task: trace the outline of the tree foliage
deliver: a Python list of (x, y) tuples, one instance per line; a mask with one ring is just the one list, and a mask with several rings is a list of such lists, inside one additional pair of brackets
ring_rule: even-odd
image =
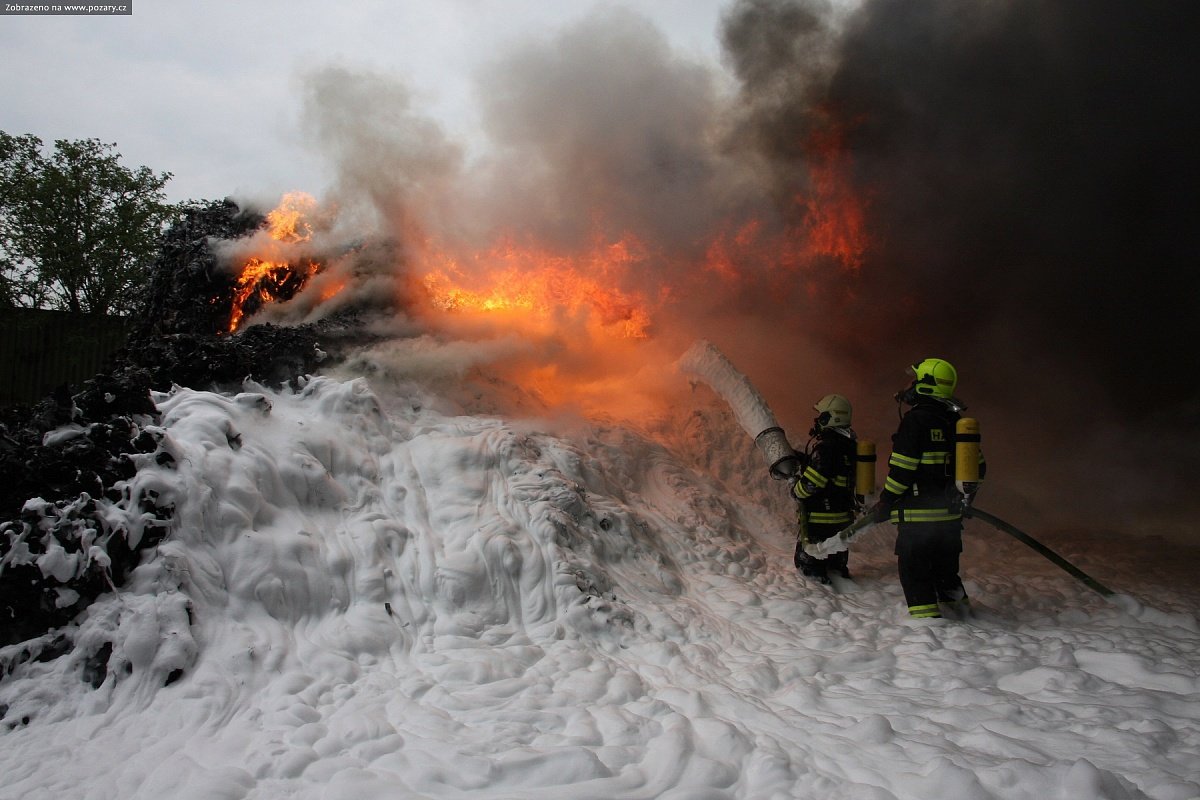
[(94, 139), (56, 141), (52, 153), (44, 154), (42, 140), (32, 135), (14, 136), (0, 130), (0, 304), (102, 314), (130, 313), (137, 299), (136, 288), (144, 283), (165, 224), (175, 216), (178, 207), (166, 203), (163, 188), (172, 174), (155, 173), (145, 166), (132, 170), (121, 165), (114, 145)]

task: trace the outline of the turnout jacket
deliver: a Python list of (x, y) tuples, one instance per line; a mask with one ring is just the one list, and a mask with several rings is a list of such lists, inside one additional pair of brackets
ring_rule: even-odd
[[(937, 399), (919, 397), (902, 418), (896, 433), (892, 437), (892, 450), (887, 477), (881, 495), (881, 503), (890, 508), (890, 521), (897, 523), (937, 523), (959, 521), (962, 517), (962, 497), (955, 484), (955, 432), (960, 413)], [(980, 476), (981, 481), (987, 467), (980, 453)]]
[(801, 501), (801, 513), (803, 520), (810, 524), (827, 525), (843, 528), (851, 522), (855, 505), (854, 492), (856, 452), (855, 439), (852, 432), (840, 433), (838, 429), (827, 428), (817, 433), (804, 467), (793, 489), (794, 496)]

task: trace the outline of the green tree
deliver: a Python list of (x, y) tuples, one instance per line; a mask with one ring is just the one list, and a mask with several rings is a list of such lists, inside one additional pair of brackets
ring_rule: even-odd
[(10, 306), (48, 308), (102, 314), (129, 314), (136, 302), (135, 287), (144, 284), (165, 224), (177, 214), (177, 206), (166, 203), (163, 188), (172, 174), (152, 172), (147, 166), (132, 170), (121, 165), (114, 145), (91, 139), (73, 141), (56, 140), (53, 152), (44, 156), (42, 140), (32, 135), (14, 136), (0, 130), (0, 303)]

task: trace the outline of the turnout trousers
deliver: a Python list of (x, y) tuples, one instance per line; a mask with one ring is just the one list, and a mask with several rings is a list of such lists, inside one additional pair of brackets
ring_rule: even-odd
[(895, 549), (900, 580), (911, 616), (939, 616), (937, 602), (957, 603), (967, 596), (959, 575), (959, 564), (962, 547), (962, 524), (960, 520), (943, 522), (925, 523), (899, 523)]
[(828, 574), (832, 571), (849, 579), (848, 561), (849, 551), (842, 551), (819, 559), (809, 555), (804, 549), (805, 544), (822, 542), (840, 532), (842, 525), (825, 525), (803, 521), (797, 539), (794, 560), (795, 567), (804, 575), (828, 582)]

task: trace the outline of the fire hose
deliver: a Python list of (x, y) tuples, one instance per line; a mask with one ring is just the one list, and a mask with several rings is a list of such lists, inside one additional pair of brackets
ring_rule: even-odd
[[(981, 509), (970, 506), (963, 508), (964, 517), (978, 519), (1005, 533), (1009, 534), (1055, 564), (1094, 591), (1105, 597), (1114, 596), (1114, 592), (1084, 572), (1048, 547), (1009, 523)], [(847, 549), (849, 544), (877, 521), (869, 514), (860, 518), (846, 528), (824, 541), (807, 546), (804, 550), (814, 557), (821, 557)]]
[(1114, 596), (1114, 592), (1029, 535), (1010, 524), (980, 509), (968, 506), (963, 511), (964, 516), (981, 520), (1017, 539), (1043, 556), (1101, 595), (1107, 597)]
[[(730, 406), (743, 430), (752, 437), (766, 460), (771, 477), (782, 480), (794, 475), (800, 462), (766, 402), (746, 377), (710, 342), (699, 340), (681, 357), (679, 365), (682, 370), (700, 378), (722, 396)], [(981, 520), (1019, 540), (1104, 597), (1114, 596), (1113, 592), (1032, 537), (1010, 524), (980, 509), (967, 504), (962, 511), (964, 516)], [(979, 480), (979, 429), (976, 419), (962, 418), (955, 427), (955, 477), (959, 490), (966, 493), (970, 485), (977, 485)], [(828, 539), (806, 545), (804, 549), (809, 555), (820, 558), (848, 549), (851, 542), (876, 522), (872, 514), (867, 514)], [(856, 482), (862, 496), (874, 493), (874, 444), (864, 441), (858, 453), (859, 471)]]

